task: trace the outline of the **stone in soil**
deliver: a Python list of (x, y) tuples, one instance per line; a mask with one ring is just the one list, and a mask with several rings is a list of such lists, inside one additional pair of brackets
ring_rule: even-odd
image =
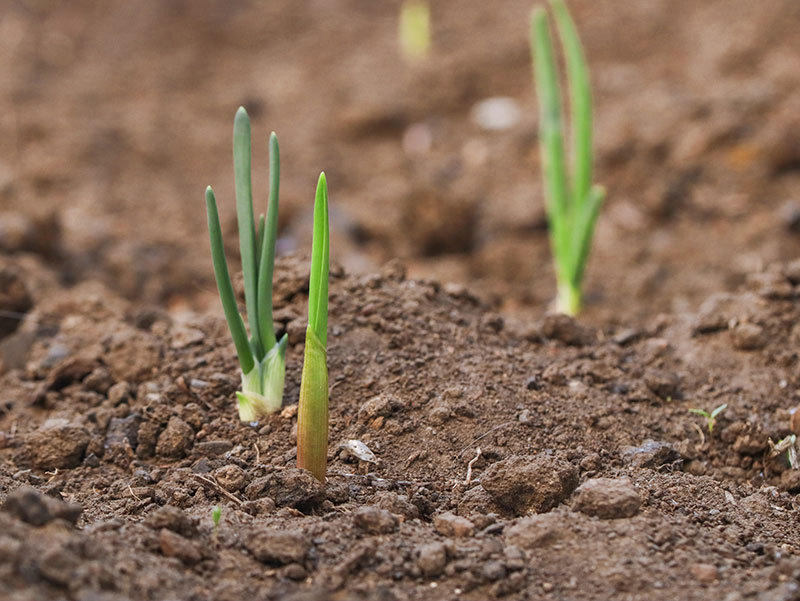
[(113, 418), (109, 421), (106, 433), (105, 444), (106, 449), (112, 448), (116, 446), (124, 445), (126, 440), (132, 449), (135, 450), (138, 442), (138, 432), (142, 417), (137, 413), (133, 413), (124, 418)]
[(767, 340), (762, 327), (756, 324), (745, 322), (738, 324), (731, 332), (733, 347), (739, 350), (750, 351), (758, 350), (766, 346)]
[(434, 527), (436, 531), (445, 536), (459, 538), (473, 536), (475, 528), (473, 523), (469, 520), (463, 517), (455, 515), (449, 512), (444, 513), (434, 517)]
[(446, 546), (440, 542), (432, 542), (420, 546), (417, 551), (419, 557), (418, 561), (418, 565), (423, 575), (430, 578), (434, 578), (442, 574), (447, 564), (447, 553)]
[(626, 478), (595, 478), (586, 481), (576, 489), (574, 497), (573, 508), (585, 514), (605, 519), (625, 518), (631, 517), (637, 513), (641, 504), (641, 499), (639, 494), (631, 481)]
[(625, 463), (634, 467), (645, 468), (656, 468), (662, 465), (670, 464), (680, 459), (680, 455), (671, 443), (647, 439), (639, 447), (629, 447), (623, 450), (622, 457)]
[(368, 534), (387, 534), (395, 531), (399, 524), (398, 518), (393, 514), (386, 510), (371, 506), (360, 506), (353, 513), (353, 522), (355, 527), (361, 531)]
[(517, 515), (532, 512), (540, 513), (548, 511), (560, 503), (570, 495), (577, 485), (578, 476), (577, 469), (567, 461), (549, 455), (515, 455), (491, 465), (481, 477), (481, 485), (499, 506)]

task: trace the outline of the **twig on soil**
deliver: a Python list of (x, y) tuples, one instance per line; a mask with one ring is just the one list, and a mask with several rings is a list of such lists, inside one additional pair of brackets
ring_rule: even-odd
[(213, 487), (218, 492), (236, 503), (241, 506), (244, 502), (229, 492), (224, 489), (215, 481), (198, 474), (192, 474), (197, 478), (203, 482)]
[(701, 442), (700, 446), (704, 446), (706, 441), (705, 436), (703, 431), (697, 424), (693, 422), (692, 425), (697, 431), (699, 433), (701, 440)]
[(130, 484), (128, 486), (129, 491), (131, 495), (137, 502), (141, 502), (142, 500), (141, 498), (136, 495), (132, 488)]
[(473, 466), (478, 459), (479, 459), (481, 455), (481, 450), (479, 446), (476, 450), (476, 455), (469, 462), (467, 466), (467, 472), (465, 480), (463, 485), (469, 485), (471, 481), (472, 473)]
[(256, 456), (256, 466), (260, 465), (260, 451), (257, 442), (253, 443)]
[(494, 427), (488, 431), (478, 437), (471, 442), (466, 446), (458, 453), (457, 458), (461, 457), (465, 451), (484, 438), (495, 431), (504, 427), (517, 423), (516, 421), (509, 421)]

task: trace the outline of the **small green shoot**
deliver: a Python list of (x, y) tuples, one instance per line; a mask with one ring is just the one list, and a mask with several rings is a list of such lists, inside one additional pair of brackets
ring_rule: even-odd
[(706, 424), (709, 435), (713, 434), (713, 430), (716, 423), (716, 418), (728, 407), (727, 403), (719, 406), (712, 410), (710, 413), (704, 410), (695, 408), (689, 409), (689, 412), (702, 416), (706, 419)]
[(429, 51), (431, 43), (430, 22), (430, 9), (426, 0), (406, 0), (402, 3), (399, 21), (399, 38), (401, 53), (408, 62), (414, 62), (425, 58)]
[(266, 217), (260, 216), (257, 229), (254, 221), (251, 179), (251, 134), (249, 118), (244, 108), (240, 107), (235, 116), (233, 141), (237, 215), (247, 317), (249, 325), (249, 336), (238, 308), (225, 257), (218, 211), (214, 193), (210, 185), (206, 190), (206, 204), (215, 276), (225, 316), (236, 348), (242, 376), (242, 391), (237, 393), (240, 421), (253, 422), (280, 409), (283, 395), (285, 372), (286, 334), (277, 342), (273, 324), (272, 287), (277, 229), (280, 163), (278, 141), (274, 132), (270, 135), (269, 145), (270, 151), (269, 196)]
[(315, 197), (312, 254), (311, 268), (309, 282), (309, 298), (308, 321), (298, 409), (297, 464), (299, 468), (308, 469), (319, 481), (325, 481), (328, 441), (328, 400), (327, 339), (329, 261), (329, 229), (327, 184), (324, 172), (319, 178)]
[(545, 8), (538, 7), (533, 10), (531, 20), (531, 43), (535, 83), (540, 111), (539, 140), (552, 253), (554, 258), (557, 286), (556, 310), (571, 315), (579, 313), (582, 304), (581, 284), (591, 246), (595, 225), (605, 194), (602, 186), (592, 185), (592, 99), (588, 69), (576, 27), (563, 0), (550, 0), (565, 57), (571, 116), (571, 164), (567, 165), (562, 118), (559, 77)]
[(771, 439), (768, 439), (768, 443), (770, 447), (770, 457), (776, 457), (785, 451), (786, 455), (787, 461), (791, 469), (800, 469), (800, 461), (798, 460), (797, 441), (797, 437), (794, 433), (774, 443)]
[(219, 506), (215, 506), (212, 510), (213, 532), (213, 541), (215, 545), (218, 543), (218, 536), (219, 524), (221, 517), (221, 509)]

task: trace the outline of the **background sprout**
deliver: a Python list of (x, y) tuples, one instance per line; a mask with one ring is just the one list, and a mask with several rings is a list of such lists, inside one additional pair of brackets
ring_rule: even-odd
[(689, 409), (689, 412), (702, 416), (706, 419), (706, 423), (709, 434), (713, 434), (713, 429), (716, 423), (716, 419), (727, 407), (727, 403), (719, 406), (712, 410), (710, 413), (704, 410), (695, 408)]
[(591, 245), (595, 224), (605, 193), (603, 188), (592, 184), (592, 101), (588, 70), (577, 30), (563, 0), (550, 0), (564, 52), (571, 113), (571, 165), (566, 165), (559, 79), (546, 12), (541, 6), (532, 11), (531, 38), (535, 83), (540, 111), (539, 140), (551, 244), (554, 259), (557, 284), (556, 310), (571, 315), (577, 314), (581, 307), (581, 283)]
[(221, 517), (221, 508), (218, 506), (214, 506), (212, 510), (213, 534), (213, 540), (216, 545), (218, 541), (218, 536), (219, 524)]
[(269, 142), (270, 153), (269, 196), (266, 217), (260, 216), (257, 230), (254, 222), (251, 177), (251, 138), (249, 118), (244, 108), (240, 107), (235, 116), (233, 141), (237, 215), (245, 294), (246, 311), (249, 324), (249, 337), (237, 305), (225, 257), (216, 199), (211, 186), (206, 189), (206, 204), (215, 276), (224, 312), (236, 349), (242, 376), (242, 392), (237, 392), (240, 421), (250, 422), (279, 409), (282, 402), (285, 373), (286, 334), (278, 343), (274, 331), (272, 305), (272, 282), (276, 244), (280, 165), (278, 142), (275, 133), (271, 134)]
[(328, 439), (328, 380), (326, 344), (327, 340), (329, 255), (329, 234), (328, 201), (326, 178), (323, 172), (319, 178), (315, 197), (312, 257), (309, 284), (309, 301), (308, 318), (298, 413), (297, 466), (308, 470), (323, 483), (325, 479)]
[(399, 39), (402, 55), (409, 62), (423, 59), (427, 56), (431, 44), (430, 21), (430, 9), (426, 0), (405, 0), (401, 6), (399, 22)]

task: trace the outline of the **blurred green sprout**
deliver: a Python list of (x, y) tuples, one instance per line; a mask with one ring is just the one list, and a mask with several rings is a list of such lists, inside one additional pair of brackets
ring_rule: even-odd
[(431, 45), (430, 16), (430, 9), (426, 0), (405, 0), (401, 6), (399, 22), (399, 40), (402, 55), (407, 61), (411, 62), (423, 59), (427, 56)]
[(566, 159), (559, 78), (546, 10), (542, 7), (534, 8), (531, 18), (531, 43), (535, 84), (540, 112), (539, 139), (547, 211), (557, 284), (556, 310), (573, 316), (580, 311), (582, 303), (581, 285), (592, 241), (596, 220), (605, 195), (603, 187), (592, 184), (593, 155), (592, 144), (592, 99), (588, 68), (576, 27), (563, 0), (550, 0), (565, 58), (571, 117), (571, 160), (569, 165)]

